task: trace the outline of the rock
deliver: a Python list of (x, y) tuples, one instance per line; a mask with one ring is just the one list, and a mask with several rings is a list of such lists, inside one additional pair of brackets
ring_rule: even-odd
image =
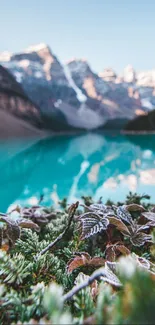
[(151, 70), (149, 71), (139, 72), (137, 75), (137, 86), (140, 87), (155, 88), (155, 70)]
[(112, 68), (107, 68), (102, 71), (104, 72), (99, 73), (99, 77), (100, 77), (104, 80), (110, 82), (115, 82), (117, 76), (115, 72)]
[(132, 65), (128, 65), (127, 68), (126, 66), (123, 72), (123, 78), (124, 82), (129, 83), (134, 83), (136, 80), (136, 74), (134, 68), (133, 69)]

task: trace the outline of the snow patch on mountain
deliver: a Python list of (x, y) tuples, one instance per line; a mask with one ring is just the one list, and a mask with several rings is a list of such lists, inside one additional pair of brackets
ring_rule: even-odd
[(16, 71), (15, 73), (14, 71), (14, 76), (17, 82), (22, 83), (23, 78), (23, 74), (20, 72)]
[(136, 73), (133, 67), (131, 66), (133, 65), (128, 65), (124, 68), (123, 77), (123, 78), (126, 83), (130, 83), (135, 82), (136, 77)]
[(22, 60), (17, 63), (20, 67), (24, 68), (28, 68), (28, 67), (30, 64), (30, 60), (26, 59), (24, 60)]
[[(24, 60), (16, 61), (18, 60), (8, 61), (4, 61), (0, 63), (6, 68), (10, 70), (11, 72), (15, 77), (18, 82), (24, 82), (24, 80), (39, 79), (44, 79), (46, 78), (44, 68), (45, 67), (38, 62), (34, 62), (30, 60), (26, 59), (22, 59)], [(36, 81), (37, 83), (37, 80)]]
[(63, 102), (61, 101), (63, 100), (59, 99), (54, 103), (54, 107), (59, 108), (60, 104)]
[(48, 46), (44, 43), (40, 43), (36, 45), (33, 45), (27, 48), (24, 52), (27, 53), (36, 52), (46, 48), (48, 48)]
[(6, 51), (5, 51), (1, 53), (0, 54), (0, 61), (4, 61), (5, 62), (10, 61), (12, 54), (10, 52)]
[(146, 71), (139, 72), (137, 75), (137, 84), (138, 86), (149, 87), (155, 87), (155, 68), (154, 70)]
[(148, 108), (150, 110), (154, 109), (155, 107), (150, 101), (150, 98), (143, 98), (145, 99), (141, 99), (142, 108), (143, 107)]
[(107, 68), (102, 71), (104, 72), (99, 73), (98, 76), (104, 80), (108, 82), (115, 82), (115, 80), (117, 76), (115, 72), (112, 68)]
[(70, 87), (74, 89), (77, 95), (77, 98), (81, 103), (86, 102), (87, 98), (83, 93), (81, 90), (81, 89), (78, 88), (73, 79), (69, 68), (67, 65), (64, 65), (64, 72), (67, 79)]

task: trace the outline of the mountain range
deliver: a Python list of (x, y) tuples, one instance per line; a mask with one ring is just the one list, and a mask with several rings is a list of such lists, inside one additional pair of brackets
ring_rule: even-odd
[[(133, 121), (144, 121), (141, 125), (145, 128), (145, 121), (153, 111), (155, 107), (155, 70), (146, 71), (137, 73), (131, 65), (127, 66), (121, 75), (118, 75), (112, 68), (108, 68), (99, 73), (94, 72), (87, 61), (83, 59), (71, 59), (64, 66), (45, 43), (30, 47), (20, 53), (14, 54), (7, 52), (0, 53), (0, 113), (13, 117), (19, 121), (26, 124), (26, 128), (31, 129), (31, 133), (43, 130), (62, 131), (104, 129), (117, 129), (124, 128), (127, 124), (129, 129), (135, 129), (135, 122), (132, 124)], [(2, 122), (0, 122), (0, 129), (2, 129)]]

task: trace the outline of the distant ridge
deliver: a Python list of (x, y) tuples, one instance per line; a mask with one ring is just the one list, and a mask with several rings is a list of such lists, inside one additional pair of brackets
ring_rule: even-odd
[[(117, 129), (121, 129), (125, 127), (126, 122), (133, 120), (139, 116), (145, 115), (155, 108), (155, 69), (149, 71), (137, 73), (131, 64), (127, 65), (120, 76), (110, 67), (98, 73), (93, 70), (86, 59), (78, 59), (74, 58), (69, 60), (64, 66), (46, 43), (40, 43), (29, 47), (19, 53), (15, 53), (3, 52), (0, 56), (0, 63), (12, 73), (18, 83), (14, 88), (18, 92), (19, 96), (27, 96), (27, 99), (35, 108), (31, 110), (31, 114), (26, 114), (27, 108), (22, 115), (24, 119), (25, 114), (28, 118), (33, 115), (32, 122), (38, 125), (37, 119), (40, 119), (44, 127), (59, 132), (73, 129), (77, 130), (82, 129), (83, 130), (107, 129), (111, 126)], [(14, 110), (13, 114), (20, 113)], [(103, 67), (104, 65), (104, 57), (103, 59)], [(21, 91), (18, 87), (21, 86)]]

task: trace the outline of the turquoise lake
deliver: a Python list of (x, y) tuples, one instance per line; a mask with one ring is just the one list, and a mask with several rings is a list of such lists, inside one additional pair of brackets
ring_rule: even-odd
[(75, 136), (62, 136), (39, 140), (24, 140), (0, 141), (0, 211), (5, 212), (15, 204), (27, 205), (36, 204), (41, 194), (44, 194), (44, 205), (56, 204), (61, 198), (68, 197), (69, 204), (84, 195), (92, 195), (96, 201), (102, 196), (104, 202), (109, 198), (116, 202), (123, 200), (129, 191), (136, 192), (142, 194), (146, 193), (150, 195), (155, 203), (155, 135), (130, 136), (116, 135), (104, 135), (100, 133), (89, 133)]

